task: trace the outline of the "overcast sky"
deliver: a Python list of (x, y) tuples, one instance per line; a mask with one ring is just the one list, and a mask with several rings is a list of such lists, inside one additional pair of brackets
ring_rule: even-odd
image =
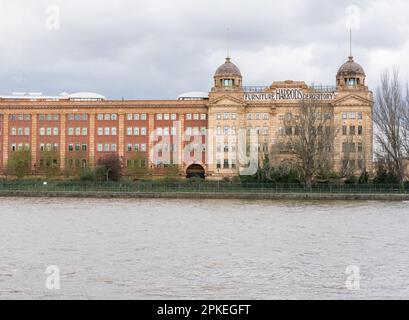
[(103, 94), (112, 99), (174, 99), (184, 91), (210, 91), (214, 71), (224, 60), (229, 38), (232, 60), (241, 69), (244, 85), (268, 85), (277, 80), (293, 79), (319, 84), (334, 84), (336, 71), (349, 55), (349, 42), (346, 21), (351, 21), (356, 28), (356, 15), (346, 9), (353, 4), (360, 9), (360, 28), (353, 31), (353, 55), (366, 71), (369, 86), (374, 89), (378, 83), (381, 72), (396, 66), (400, 68), (402, 78), (409, 79), (409, 1), (403, 0), (348, 1), (302, 0), (269, 1), (265, 0), (240, 1), (236, 0), (103, 0), (0, 0), (0, 94), (7, 94), (16, 91), (58, 94), (62, 92), (93, 91)]

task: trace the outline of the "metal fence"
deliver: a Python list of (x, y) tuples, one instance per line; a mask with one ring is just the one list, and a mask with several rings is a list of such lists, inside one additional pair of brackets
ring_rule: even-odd
[(177, 193), (184, 192), (223, 193), (324, 193), (365, 194), (405, 194), (409, 193), (409, 185), (401, 186), (397, 184), (317, 184), (310, 186), (303, 184), (263, 183), (236, 183), (220, 181), (206, 181), (200, 182), (187, 180), (186, 182), (143, 181), (133, 182), (87, 182), (57, 181), (53, 182), (31, 181), (0, 181), (0, 192), (13, 191), (54, 192), (146, 192), (150, 193), (165, 192), (173, 192)]

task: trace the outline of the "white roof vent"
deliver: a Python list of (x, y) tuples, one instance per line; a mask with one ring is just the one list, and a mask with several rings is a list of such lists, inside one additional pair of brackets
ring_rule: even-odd
[(178, 96), (178, 100), (205, 100), (209, 98), (209, 96), (207, 92), (186, 92), (188, 93), (184, 93)]

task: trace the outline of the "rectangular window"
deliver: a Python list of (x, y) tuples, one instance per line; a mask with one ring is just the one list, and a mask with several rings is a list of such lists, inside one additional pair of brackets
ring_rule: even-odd
[(133, 130), (133, 134), (136, 136), (140, 135), (139, 134), (139, 127), (134, 127)]
[(147, 119), (147, 115), (145, 114), (141, 114), (141, 120), (146, 120)]
[(206, 120), (206, 114), (201, 114), (200, 117), (201, 120)]
[(347, 126), (342, 126), (342, 133), (343, 135), (347, 135)]
[(104, 144), (104, 150), (105, 152), (109, 152), (110, 150), (110, 144)]
[(132, 127), (127, 127), (127, 135), (130, 136), (132, 135)]
[(111, 130), (111, 135), (116, 136), (117, 134), (117, 128), (116, 127), (112, 127)]
[(164, 114), (163, 117), (164, 120), (169, 120), (170, 118), (169, 114)]
[[(68, 128), (68, 135), (71, 136), (74, 134), (74, 128), (70, 128), (72, 127)], [(44, 128), (41, 128), (40, 131), (40, 135), (44, 135)], [(41, 130), (43, 130), (43, 134), (41, 134)]]
[(103, 150), (103, 145), (102, 144), (98, 144), (97, 146), (97, 150), (98, 152), (102, 152)]
[(82, 144), (82, 151), (87, 151), (87, 144)]
[(139, 144), (135, 144), (134, 146), (134, 150), (135, 152), (139, 152), (140, 149)]
[(46, 128), (46, 134), (47, 136), (51, 136), (52, 134), (52, 128)]
[(192, 120), (192, 114), (186, 114), (185, 117), (186, 120)]
[(141, 151), (144, 152), (146, 151), (146, 144), (141, 144)]
[(224, 120), (228, 120), (229, 118), (229, 113), (224, 113), (223, 118)]
[(355, 135), (355, 126), (350, 126), (349, 130), (349, 134), (351, 135)]
[(130, 152), (132, 151), (132, 144), (127, 144), (127, 151)]
[(360, 126), (358, 126), (358, 135), (362, 135), (363, 133), (363, 128), (360, 124)]
[(177, 115), (175, 114), (171, 114), (171, 120), (176, 120), (177, 119)]
[(217, 113), (216, 115), (216, 119), (219, 120), (221, 120), (221, 113)]
[(199, 114), (194, 114), (193, 117), (194, 120), (199, 120)]
[(87, 136), (88, 134), (88, 129), (89, 128), (86, 127), (82, 128), (82, 134), (83, 136)]
[(54, 136), (58, 136), (59, 132), (59, 131), (58, 127), (54, 127), (53, 130), (53, 134)]
[(111, 150), (112, 152), (116, 152), (117, 150), (117, 145), (116, 144), (112, 144), (111, 146)]
[(157, 120), (162, 120), (163, 116), (162, 118), (162, 114), (157, 114), (156, 117)]
[(74, 144), (69, 144), (68, 147), (68, 151), (71, 152), (72, 152), (74, 148), (73, 145)]
[(102, 121), (103, 119), (103, 114), (97, 114), (97, 120)]
[(117, 119), (117, 114), (112, 114), (111, 116), (111, 120), (114, 121), (118, 120)]
[(229, 167), (229, 163), (228, 159), (224, 159), (223, 167), (224, 169), (228, 169)]
[(146, 135), (147, 132), (146, 127), (142, 127), (141, 130), (141, 135)]
[(171, 134), (172, 136), (176, 136), (176, 131), (177, 133), (176, 128), (177, 127), (171, 127)]
[(363, 119), (363, 113), (362, 112), (358, 112), (358, 119), (361, 120)]
[(102, 127), (98, 127), (97, 131), (97, 135), (100, 136), (104, 135), (103, 134), (103, 128)]
[(342, 119), (347, 119), (347, 113), (342, 113)]
[(133, 115), (131, 114), (127, 114), (127, 120), (129, 121), (133, 119)]
[(137, 121), (139, 120), (139, 114), (134, 114), (133, 117), (134, 120)]
[(81, 128), (77, 127), (76, 129), (75, 127), (75, 134), (76, 136), (80, 136), (81, 134)]
[(109, 114), (105, 114), (104, 116), (104, 120), (109, 121), (111, 120), (111, 115)]
[(110, 134), (110, 128), (109, 127), (105, 127), (104, 130), (104, 134), (105, 136), (109, 136)]
[(348, 118), (351, 119), (355, 119), (356, 115), (355, 112), (351, 112), (348, 114)]

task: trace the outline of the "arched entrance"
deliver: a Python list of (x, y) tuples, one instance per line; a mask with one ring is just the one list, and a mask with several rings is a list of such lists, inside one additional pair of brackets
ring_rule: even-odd
[(189, 166), (186, 171), (186, 177), (189, 178), (195, 177), (199, 177), (203, 179), (205, 178), (205, 169), (199, 164), (193, 164)]

